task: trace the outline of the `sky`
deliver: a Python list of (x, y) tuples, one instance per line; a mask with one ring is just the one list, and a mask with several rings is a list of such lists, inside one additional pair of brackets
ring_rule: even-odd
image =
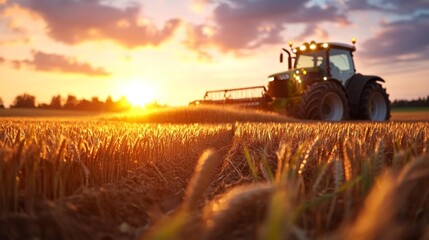
[(354, 54), (357, 72), (369, 75), (377, 75), (383, 78), (391, 100), (400, 99), (412, 99), (429, 96), (429, 0), (169, 0), (0, 0), (0, 97), (8, 107), (17, 95), (27, 93), (36, 96), (36, 103), (49, 103), (53, 95), (61, 95), (64, 99), (69, 95), (89, 99), (96, 95), (102, 101), (111, 95), (115, 101), (122, 96), (139, 99), (141, 103), (155, 100), (159, 103), (174, 106), (187, 105), (190, 101), (202, 98), (206, 90), (233, 88), (267, 84), (267, 75), (287, 69), (287, 64), (278, 62), (281, 47), (286, 47), (289, 40), (293, 40), (296, 45), (313, 40), (350, 43), (353, 36), (357, 38), (357, 50)]

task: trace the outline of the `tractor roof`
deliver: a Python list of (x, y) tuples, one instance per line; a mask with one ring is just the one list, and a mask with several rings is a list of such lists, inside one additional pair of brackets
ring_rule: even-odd
[(347, 50), (351, 51), (355, 51), (356, 49), (356, 47), (352, 45), (343, 43), (334, 42), (330, 42), (328, 43), (331, 48), (338, 48)]
[(330, 48), (337, 49), (342, 49), (347, 50), (352, 52), (356, 50), (356, 47), (353, 45), (343, 43), (333, 42), (321, 42), (317, 43), (313, 41), (309, 43), (304, 43), (300, 46), (292, 49), (294, 53), (305, 52), (310, 52), (314, 50), (323, 49), (332, 49)]

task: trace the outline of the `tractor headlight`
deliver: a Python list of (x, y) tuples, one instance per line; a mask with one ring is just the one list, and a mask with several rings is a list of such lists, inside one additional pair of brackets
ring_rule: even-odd
[(269, 82), (274, 81), (276, 79), (272, 76), (271, 75), (268, 79)]

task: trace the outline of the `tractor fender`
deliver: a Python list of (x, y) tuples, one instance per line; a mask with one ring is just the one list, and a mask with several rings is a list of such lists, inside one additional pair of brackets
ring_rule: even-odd
[(359, 104), (361, 95), (363, 90), (369, 81), (370, 82), (375, 82), (377, 81), (382, 82), (386, 82), (381, 78), (377, 76), (365, 75), (363, 75), (358, 73), (354, 75), (348, 80), (345, 88), (348, 95), (351, 114), (352, 116), (356, 116), (359, 108)]

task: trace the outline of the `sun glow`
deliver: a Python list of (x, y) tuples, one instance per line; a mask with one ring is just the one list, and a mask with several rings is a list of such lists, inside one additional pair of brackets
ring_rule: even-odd
[(154, 89), (150, 85), (146, 84), (141, 81), (133, 80), (135, 81), (130, 81), (129, 84), (128, 84), (123, 87), (122, 93), (133, 106), (136, 106), (143, 107), (147, 104), (156, 100), (156, 94)]

